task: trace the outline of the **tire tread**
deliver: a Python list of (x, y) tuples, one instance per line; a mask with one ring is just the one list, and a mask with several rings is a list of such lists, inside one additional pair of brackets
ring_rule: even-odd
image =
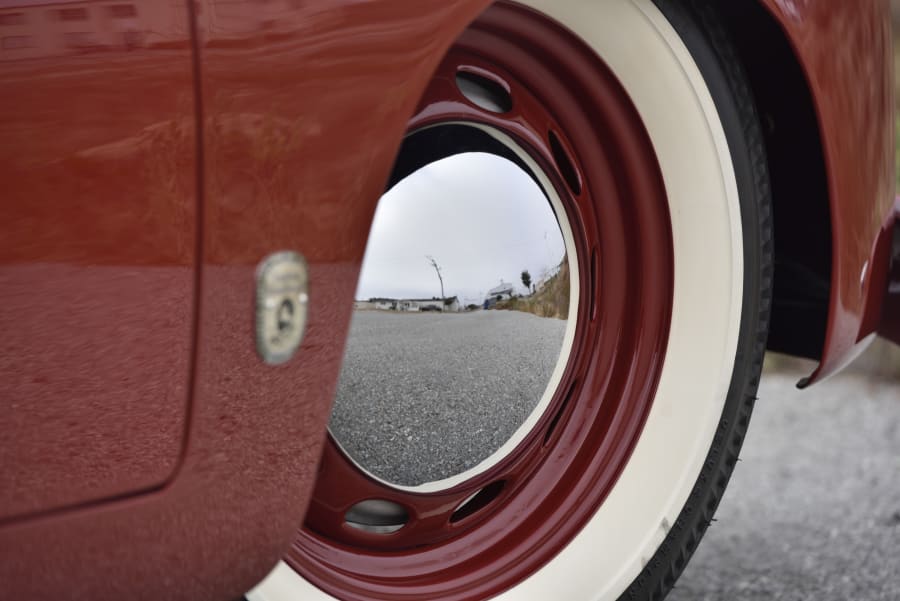
[[(755, 402), (767, 343), (774, 274), (773, 214), (768, 169), (760, 122), (746, 75), (714, 6), (707, 0), (653, 0), (680, 34), (699, 35), (715, 56), (717, 64), (727, 84), (739, 121), (752, 175), (751, 191), (754, 201), (749, 208), (742, 197), (742, 218), (746, 219), (748, 207), (755, 217), (754, 240), (758, 253), (758, 271), (755, 275), (756, 295), (748, 303), (745, 276), (745, 300), (741, 331), (747, 342), (739, 346), (731, 386), (725, 408), (704, 465), (684, 507), (661, 545), (643, 571), (619, 599), (660, 601), (671, 591), (710, 525), (732, 473), (737, 463)], [(745, 248), (748, 241), (745, 221)]]

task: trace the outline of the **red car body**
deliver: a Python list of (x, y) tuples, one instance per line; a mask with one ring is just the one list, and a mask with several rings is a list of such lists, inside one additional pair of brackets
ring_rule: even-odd
[[(431, 74), (455, 38), (489, 4), (488, 0), (272, 3), (207, 1), (123, 4), (5, 0), (0, 3), (0, 173), (4, 182), (0, 216), (0, 466), (0, 585), (5, 599), (225, 599), (237, 597), (265, 576), (291, 542), (313, 488), (370, 222), (404, 133)], [(782, 119), (802, 110), (815, 118), (812, 132), (787, 132), (789, 146), (805, 151), (799, 168), (786, 157), (772, 157), (777, 239), (791, 239), (784, 253), (819, 275), (828, 298), (806, 312), (822, 318), (794, 321), (788, 301), (780, 322), (777, 286), (772, 346), (820, 360), (809, 384), (841, 370), (879, 332), (900, 344), (900, 240), (896, 235), (900, 204), (895, 204), (891, 32), (887, 4), (878, 0), (839, 3), (790, 0), (744, 0), (748, 8), (788, 54), (780, 57), (803, 75), (790, 81), (800, 96), (784, 98), (752, 38), (740, 43), (763, 111)], [(307, 335), (294, 361), (276, 368), (260, 363), (253, 346), (254, 269), (263, 257), (282, 248), (298, 249), (309, 261), (311, 289)]]

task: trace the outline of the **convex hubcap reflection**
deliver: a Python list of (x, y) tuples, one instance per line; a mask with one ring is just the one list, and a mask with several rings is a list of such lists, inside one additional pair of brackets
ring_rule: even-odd
[[(482, 151), (453, 155), (425, 165), (398, 182), (382, 197), (374, 220), (359, 283), (354, 314), (330, 428), (341, 449), (365, 472), (393, 486), (440, 489), (481, 471), (503, 456), (497, 451), (512, 441), (532, 413), (542, 411), (553, 393), (568, 354), (565, 341), (571, 301), (569, 255), (559, 220), (566, 217), (525, 169), (506, 158)], [(400, 514), (388, 507), (383, 510), (395, 517)]]

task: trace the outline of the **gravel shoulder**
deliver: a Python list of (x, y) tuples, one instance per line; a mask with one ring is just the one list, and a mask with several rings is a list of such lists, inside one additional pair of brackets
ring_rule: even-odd
[(900, 381), (874, 378), (856, 372), (844, 373), (803, 392), (794, 386), (804, 372), (765, 374), (742, 454), (714, 521), (668, 600), (675, 601), (895, 601), (900, 599)]

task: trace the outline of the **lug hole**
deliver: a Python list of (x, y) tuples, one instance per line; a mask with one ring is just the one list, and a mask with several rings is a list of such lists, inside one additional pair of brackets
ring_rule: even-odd
[(548, 137), (554, 161), (559, 171), (573, 195), (577, 196), (581, 194), (582, 188), (582, 184), (580, 175), (576, 169), (567, 151), (557, 135), (553, 131), (549, 131)]
[(509, 90), (501, 83), (483, 74), (461, 68), (456, 75), (456, 83), (460, 92), (468, 101), (482, 109), (491, 112), (500, 114), (508, 112), (512, 109), (513, 102)]
[(409, 515), (406, 509), (401, 505), (391, 501), (380, 499), (368, 499), (355, 504), (345, 513), (345, 523), (350, 527), (367, 532), (377, 534), (389, 534), (397, 531), (404, 527), (409, 521)]
[(472, 495), (460, 504), (450, 517), (450, 523), (456, 523), (478, 512), (487, 506), (496, 499), (505, 486), (505, 481), (501, 480), (492, 483), (484, 487), (476, 493)]

